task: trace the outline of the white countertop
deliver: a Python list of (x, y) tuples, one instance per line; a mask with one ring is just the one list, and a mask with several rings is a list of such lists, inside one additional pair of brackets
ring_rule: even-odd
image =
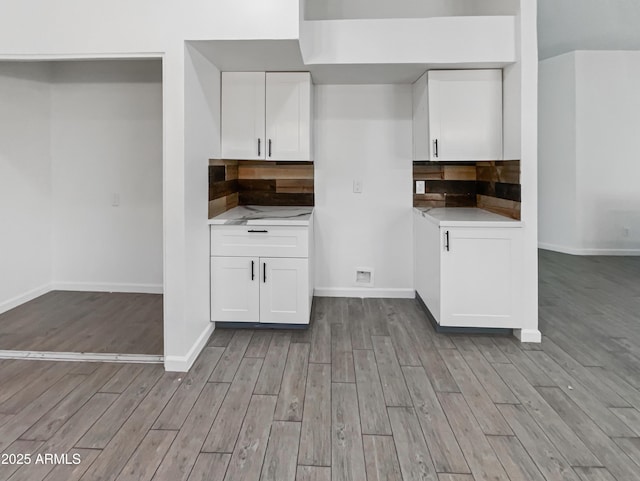
[(522, 222), (508, 217), (497, 214), (478, 208), (453, 207), (443, 208), (418, 208), (413, 208), (426, 219), (433, 223), (442, 227), (510, 227), (517, 228), (522, 227)]
[(207, 221), (211, 225), (260, 225), (283, 226), (308, 226), (313, 212), (313, 207), (305, 206), (238, 206), (227, 211)]

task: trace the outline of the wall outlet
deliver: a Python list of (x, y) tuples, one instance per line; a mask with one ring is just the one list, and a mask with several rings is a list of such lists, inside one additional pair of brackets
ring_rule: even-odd
[(362, 180), (353, 180), (353, 193), (362, 193), (363, 191), (363, 184)]
[(112, 206), (114, 207), (118, 207), (120, 204), (120, 194), (118, 193), (113, 193), (112, 196)]
[(425, 181), (416, 181), (416, 194), (425, 194)]
[(356, 275), (355, 284), (359, 286), (373, 287), (374, 283), (374, 272), (373, 268), (367, 267), (356, 267)]

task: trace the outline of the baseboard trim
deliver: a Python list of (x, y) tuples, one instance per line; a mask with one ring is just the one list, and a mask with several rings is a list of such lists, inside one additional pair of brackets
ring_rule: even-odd
[(542, 341), (541, 336), (541, 332), (536, 329), (514, 329), (514, 336), (518, 339), (523, 343), (541, 343)]
[(401, 288), (344, 288), (316, 287), (314, 291), (314, 296), (321, 297), (343, 297), (366, 298), (394, 298), (413, 299), (415, 296), (415, 291), (410, 288), (405, 289)]
[(163, 284), (136, 284), (114, 283), (87, 283), (65, 282), (53, 282), (51, 286), (50, 290), (69, 291), (96, 292), (108, 292), (131, 293), (159, 294), (163, 293)]
[(164, 363), (165, 371), (176, 372), (187, 372), (193, 364), (202, 350), (203, 350), (211, 335), (215, 329), (215, 323), (210, 322), (200, 335), (186, 355), (182, 356), (175, 356), (173, 355), (165, 356)]
[(35, 289), (33, 289), (21, 295), (15, 297), (4, 302), (0, 303), (0, 314), (1, 314), (32, 300), (40, 296), (45, 294), (51, 290), (50, 284), (46, 284)]
[(138, 363), (161, 364), (165, 357), (161, 355), (129, 354), (72, 352), (29, 351), (9, 350), (0, 350), (0, 359), (36, 360), (45, 361), (99, 362), (126, 363)]
[(541, 242), (537, 244), (540, 249), (573, 255), (584, 256), (640, 256), (640, 249), (591, 249), (577, 248)]

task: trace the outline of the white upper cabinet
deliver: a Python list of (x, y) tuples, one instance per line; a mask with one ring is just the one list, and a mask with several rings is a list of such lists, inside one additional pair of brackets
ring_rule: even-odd
[(487, 70), (453, 70), (429, 71), (414, 83), (413, 94), (414, 110), (413, 114), (414, 128), (414, 160), (447, 161), (477, 161), (502, 159), (502, 72), (499, 68)]
[(291, 72), (287, 73), (266, 73), (266, 120), (267, 160), (311, 160), (311, 78), (309, 72)]
[(222, 72), (222, 104), (221, 135), (222, 157), (228, 159), (295, 161), (312, 161), (311, 146), (312, 84), (309, 72)]
[(237, 159), (256, 160), (265, 159), (266, 146), (265, 131), (265, 72), (222, 72), (222, 98), (221, 145), (222, 157), (226, 159)]

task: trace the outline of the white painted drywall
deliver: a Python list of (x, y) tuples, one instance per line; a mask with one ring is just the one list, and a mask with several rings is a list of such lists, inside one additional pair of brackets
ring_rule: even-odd
[(46, 63), (0, 62), (0, 312), (10, 309), (44, 292), (49, 286), (51, 275), (51, 185), (50, 143), (49, 67)]
[(410, 18), (444, 16), (477, 15), (513, 15), (518, 9), (518, 0), (396, 0), (392, 1), (386, 0), (303, 0), (305, 4), (305, 19), (310, 20), (338, 19), (379, 18)]
[[(162, 292), (162, 99), (161, 64), (158, 60), (138, 61), (54, 62), (51, 89), (51, 150), (53, 181), (53, 287), (66, 289)], [(114, 196), (119, 196), (119, 206), (113, 206)]]
[(614, 1), (592, 0), (538, 0), (539, 22), (538, 21), (540, 59), (544, 59), (577, 50), (625, 50), (640, 49), (640, 36), (637, 29), (640, 24), (640, 3), (636, 0), (618, 0)]
[[(316, 293), (320, 295), (360, 295), (387, 296), (398, 295), (413, 296), (412, 215), (412, 106), (410, 85), (320, 85), (315, 90), (315, 185)], [(373, 289), (361, 288), (355, 285), (356, 267), (372, 267), (375, 271), (375, 284)], [(361, 194), (353, 193), (353, 180), (362, 180), (363, 190)]]
[[(39, 0), (4, 0), (0, 20), (0, 58), (106, 58), (155, 56), (163, 58), (163, 77), (164, 151), (163, 160), (164, 182), (163, 212), (164, 238), (164, 281), (165, 357), (176, 362), (165, 367), (176, 370), (187, 370), (199, 351), (196, 344), (206, 331), (198, 331), (199, 325), (188, 322), (187, 292), (204, 290), (199, 278), (186, 274), (197, 271), (202, 259), (189, 257), (186, 251), (193, 235), (200, 235), (198, 231), (187, 230), (187, 212), (199, 212), (205, 199), (190, 197), (185, 194), (192, 187), (185, 182), (192, 177), (191, 168), (202, 169), (185, 162), (185, 40), (248, 39), (297, 39), (299, 27), (299, 0), (190, 0), (186, 2), (105, 0), (88, 3), (69, 0), (46, 2)], [(198, 303), (209, 303), (207, 297), (198, 299)], [(207, 220), (206, 214), (198, 221), (204, 225)]]
[(640, 254), (640, 190), (637, 180), (640, 176), (640, 51), (579, 51), (575, 53), (576, 63), (576, 128), (577, 206), (578, 232), (580, 248), (587, 252), (614, 252)]
[(540, 219), (540, 247), (575, 254), (627, 255), (640, 253), (640, 191), (635, 180), (640, 173), (638, 154), (640, 150), (640, 91), (637, 87), (637, 80), (640, 76), (640, 51), (578, 51), (541, 61), (540, 67), (540, 187), (539, 191)]
[(538, 167), (539, 177), (538, 194), (539, 216), (539, 242), (542, 247), (558, 249), (574, 247), (577, 241), (576, 196), (576, 108), (575, 81), (575, 55), (571, 53), (541, 61), (539, 65), (539, 147)]

